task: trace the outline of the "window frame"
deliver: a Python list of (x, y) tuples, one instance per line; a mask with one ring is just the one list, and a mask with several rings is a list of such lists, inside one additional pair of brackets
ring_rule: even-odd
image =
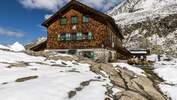
[(92, 32), (88, 32), (88, 40), (93, 40), (93, 33)]
[(69, 33), (65, 33), (65, 37), (66, 39), (64, 40), (69, 41), (71, 40), (71, 34)]
[(81, 32), (77, 32), (76, 35), (76, 40), (83, 40), (83, 33)]
[[(87, 15), (83, 15), (82, 18), (82, 22), (84, 23), (88, 23), (89, 21), (89, 16)], [(87, 21), (84, 19), (87, 18)]]
[[(78, 24), (78, 16), (72, 16), (71, 19), (71, 24), (74, 25)], [(77, 22), (72, 21), (75, 19), (72, 18), (76, 18), (75, 21)]]
[[(67, 22), (68, 21), (66, 17), (61, 17), (60, 20), (60, 25), (62, 26), (67, 25)], [(67, 21), (65, 23), (62, 23), (63, 21), (63, 20)]]

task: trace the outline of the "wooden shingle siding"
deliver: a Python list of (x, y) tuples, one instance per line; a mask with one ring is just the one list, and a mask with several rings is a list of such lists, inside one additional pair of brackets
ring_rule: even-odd
[[(84, 48), (82, 49), (89, 48), (101, 48), (101, 46), (103, 42), (107, 37), (108, 32), (107, 27), (106, 25), (100, 22), (95, 20), (91, 17), (89, 17), (89, 21), (88, 23), (84, 23), (82, 18), (84, 14), (81, 13), (73, 9), (71, 9), (71, 10), (65, 13), (62, 17), (66, 17), (67, 19), (67, 24), (65, 25), (60, 25), (60, 19), (57, 20), (48, 27), (48, 37), (47, 48), (50, 49), (71, 49)], [(72, 35), (73, 34), (78, 32), (86, 33), (88, 32), (92, 32), (93, 36), (93, 39), (91, 40), (79, 40), (63, 41), (59, 41), (57, 40), (58, 34), (69, 33)], [(72, 25), (71, 20), (72, 16), (77, 16), (78, 18), (78, 24)], [(75, 29), (73, 29), (74, 26), (77, 28)]]

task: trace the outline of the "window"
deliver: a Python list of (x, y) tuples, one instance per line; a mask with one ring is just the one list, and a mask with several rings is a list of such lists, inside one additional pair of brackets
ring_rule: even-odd
[(78, 23), (78, 19), (77, 16), (73, 16), (72, 19), (72, 24), (77, 24)]
[(82, 54), (83, 52), (83, 56), (89, 58), (94, 59), (95, 57), (95, 53), (92, 51), (83, 51)]
[(83, 21), (84, 23), (88, 23), (89, 21), (89, 17), (85, 15), (83, 17)]
[(62, 34), (60, 40), (62, 41), (66, 40), (65, 34)]
[(67, 33), (66, 35), (65, 33), (66, 40), (71, 40), (71, 34)]
[(62, 17), (60, 20), (60, 24), (62, 25), (66, 25), (67, 24), (67, 20), (66, 17)]
[(92, 32), (89, 32), (88, 35), (88, 39), (91, 40), (93, 39), (93, 36)]
[(58, 36), (57, 40), (60, 41), (64, 41), (77, 40), (92, 40), (93, 39), (93, 35), (92, 32), (83, 33), (81, 32), (76, 32), (78, 33), (74, 33), (70, 34), (71, 33), (58, 34)]
[(83, 34), (80, 32), (78, 32), (77, 35), (77, 40), (82, 40), (83, 38)]

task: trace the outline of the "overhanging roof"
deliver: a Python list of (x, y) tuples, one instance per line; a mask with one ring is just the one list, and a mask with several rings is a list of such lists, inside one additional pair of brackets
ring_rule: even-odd
[(105, 14), (90, 7), (79, 2), (75, 0), (71, 0), (71, 1), (58, 11), (52, 16), (41, 24), (46, 27), (47, 27), (52, 23), (53, 19), (56, 19), (60, 16), (62, 16), (62, 13), (66, 10), (71, 7), (71, 8), (76, 6), (80, 8), (80, 9), (84, 9), (87, 10), (87, 11), (92, 13), (96, 15), (101, 17), (102, 18), (102, 22), (103, 21), (107, 24), (109, 24), (110, 28), (116, 33), (117, 33), (118, 36), (123, 39), (124, 38), (119, 29), (113, 18)]

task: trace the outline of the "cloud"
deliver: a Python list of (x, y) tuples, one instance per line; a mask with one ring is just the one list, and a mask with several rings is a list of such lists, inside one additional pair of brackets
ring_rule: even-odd
[[(44, 9), (50, 11), (55, 12), (60, 8), (66, 4), (66, 3), (70, 1), (71, 0), (19, 0), (19, 1), (25, 8), (38, 9)], [(98, 10), (105, 11), (112, 7), (116, 5), (121, 1), (123, 0), (78, 0), (78, 1), (88, 5)]]
[(21, 31), (17, 30), (12, 30), (7, 28), (1, 27), (0, 28), (0, 35), (9, 36), (13, 37), (11, 36), (19, 37), (23, 37), (25, 33)]

